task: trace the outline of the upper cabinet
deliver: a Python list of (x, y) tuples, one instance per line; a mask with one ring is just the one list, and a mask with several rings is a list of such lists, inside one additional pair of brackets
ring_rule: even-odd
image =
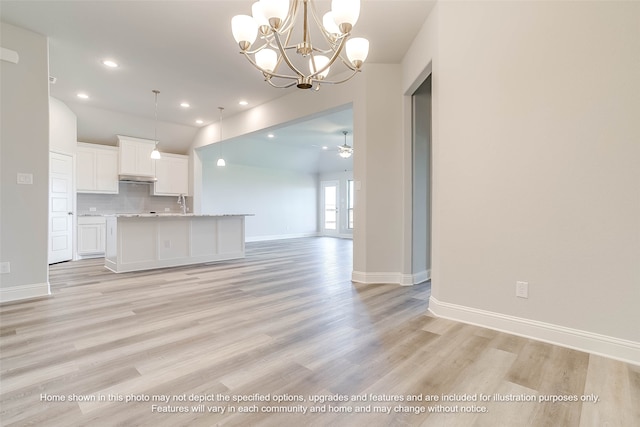
[(85, 193), (98, 193), (117, 194), (119, 189), (118, 174), (118, 149), (114, 147), (95, 144), (78, 143), (76, 155), (77, 175), (76, 187), (78, 192)]
[(181, 194), (188, 195), (188, 156), (164, 153), (161, 153), (161, 159), (155, 160), (156, 164), (156, 174), (157, 180), (154, 185), (154, 195), (158, 195), (177, 196)]
[(155, 146), (155, 142), (151, 140), (118, 135), (118, 143), (120, 156), (119, 171), (120, 175), (130, 175), (155, 177), (155, 161), (151, 159), (151, 153)]

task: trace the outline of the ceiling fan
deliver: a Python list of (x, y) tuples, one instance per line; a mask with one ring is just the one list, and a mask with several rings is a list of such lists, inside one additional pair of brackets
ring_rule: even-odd
[[(335, 147), (338, 154), (341, 158), (347, 159), (347, 158), (351, 157), (354, 151), (353, 147), (352, 147), (347, 144), (346, 137), (348, 133), (348, 131), (341, 131), (344, 135), (344, 144)], [(323, 150), (328, 151), (329, 147), (325, 145), (321, 147)], [(318, 147), (317, 145), (313, 145), (313, 146)]]

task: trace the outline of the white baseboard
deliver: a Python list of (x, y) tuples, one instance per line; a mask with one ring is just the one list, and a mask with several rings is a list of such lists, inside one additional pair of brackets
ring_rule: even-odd
[(404, 286), (411, 286), (425, 281), (430, 279), (430, 269), (416, 274), (405, 274), (397, 272), (364, 272), (352, 271), (352, 281), (357, 283), (370, 284), (398, 284)]
[(290, 234), (276, 235), (258, 236), (246, 237), (244, 242), (255, 242), (275, 240), (290, 239), (296, 238), (313, 237), (318, 237), (317, 231), (312, 233), (304, 233)]
[(412, 276), (412, 284), (418, 284), (427, 281), (431, 279), (431, 270), (429, 269), (430, 270), (425, 270), (421, 272), (415, 273)]
[(30, 284), (15, 286), (4, 288), (0, 288), (0, 303), (15, 301), (34, 298), (51, 295), (49, 283), (38, 283), (36, 284)]
[(561, 346), (599, 355), (640, 366), (640, 343), (567, 327), (493, 312), (442, 302), (431, 296), (429, 300), (429, 311), (436, 316), (492, 329)]

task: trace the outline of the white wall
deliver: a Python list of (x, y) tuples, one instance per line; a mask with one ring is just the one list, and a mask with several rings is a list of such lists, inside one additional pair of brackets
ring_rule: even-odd
[(260, 168), (229, 163), (224, 167), (217, 167), (214, 162), (207, 162), (202, 165), (203, 186), (202, 197), (202, 212), (221, 214), (229, 213), (256, 214), (246, 218), (246, 241), (252, 241), (317, 235), (317, 175), (273, 169)]
[[(45, 37), (2, 22), (0, 31), (2, 47), (17, 51), (20, 57), (18, 64), (0, 61), (1, 117), (0, 129), (1, 177), (0, 237), (0, 262), (10, 262), (10, 273), (0, 275), (0, 301), (48, 294), (47, 242), (48, 224), (49, 117), (48, 62), (48, 45)], [(17, 185), (18, 172), (33, 174), (33, 185)]]
[(405, 151), (412, 148), (405, 146), (402, 127), (403, 101), (401, 90), (401, 69), (400, 65), (376, 64), (361, 77), (359, 88), (354, 97), (354, 136), (358, 138), (354, 155), (354, 179), (356, 183), (356, 195), (355, 214), (358, 224), (354, 231), (354, 269), (352, 280), (364, 283), (405, 283), (406, 278), (402, 275), (404, 250), (403, 220), (405, 207), (403, 187)]
[[(409, 52), (411, 71), (405, 70), (404, 87), (410, 87), (428, 65), (433, 64), (434, 139), (433, 282), (431, 309), (438, 314), (494, 327), (640, 363), (640, 310), (640, 126), (640, 63), (637, 56), (640, 51), (639, 2), (444, 2), (437, 5), (422, 36), (435, 33), (436, 49)], [(529, 299), (515, 298), (515, 281), (529, 281)], [(422, 65), (414, 62), (422, 54)], [(428, 46), (424, 40), (414, 46)]]

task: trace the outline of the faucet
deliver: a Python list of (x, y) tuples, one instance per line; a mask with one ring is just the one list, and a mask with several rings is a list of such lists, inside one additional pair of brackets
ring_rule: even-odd
[(180, 207), (181, 207), (182, 213), (184, 216), (186, 213), (186, 202), (184, 194), (179, 194), (177, 202)]

